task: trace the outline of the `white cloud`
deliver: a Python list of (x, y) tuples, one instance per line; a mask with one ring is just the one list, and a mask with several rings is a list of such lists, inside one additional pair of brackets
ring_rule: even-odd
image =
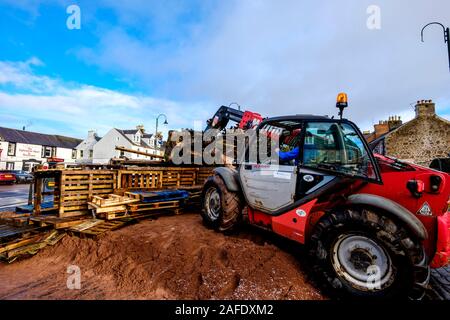
[[(53, 132), (61, 133), (61, 129), (67, 134), (71, 134), (83, 137), (88, 129), (98, 129), (99, 134), (103, 134), (113, 127), (124, 128), (133, 128), (139, 124), (145, 124), (150, 133), (154, 129), (155, 117), (162, 112), (166, 114), (171, 128), (192, 127), (194, 120), (207, 116), (204, 110), (195, 104), (183, 104), (178, 102), (142, 95), (127, 94), (108, 89), (74, 83), (67, 83), (61, 80), (35, 74), (32, 67), (42, 65), (37, 58), (22, 62), (10, 62), (0, 61), (0, 125), (20, 127), (25, 122), (32, 118), (33, 129), (44, 128)], [(10, 117), (2, 119), (1, 114), (13, 114), (19, 117), (13, 122)], [(49, 128), (49, 123), (58, 123), (56, 128)], [(199, 112), (187, 112), (196, 108)]]

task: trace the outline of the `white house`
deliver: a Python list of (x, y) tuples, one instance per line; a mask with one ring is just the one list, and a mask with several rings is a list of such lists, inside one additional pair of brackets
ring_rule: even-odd
[(51, 135), (21, 130), (0, 127), (0, 169), (15, 170), (20, 170), (31, 171), (34, 165), (47, 162), (49, 158), (58, 159), (68, 163), (74, 163), (76, 158), (76, 147), (82, 140), (74, 138), (57, 135)]
[(92, 130), (88, 131), (88, 135), (86, 139), (81, 142), (76, 148), (77, 152), (76, 161), (78, 163), (90, 164), (93, 163), (94, 153), (94, 146), (101, 138), (97, 136), (96, 132)]
[[(130, 130), (112, 129), (93, 146), (93, 164), (106, 164), (113, 158), (125, 157), (129, 159), (154, 160), (158, 160), (157, 158), (153, 158), (152, 155), (163, 155), (163, 150), (154, 148), (154, 138), (152, 134), (146, 134), (143, 126), (139, 124), (136, 129)], [(127, 152), (119, 151), (114, 148), (117, 146), (150, 154), (148, 156)]]

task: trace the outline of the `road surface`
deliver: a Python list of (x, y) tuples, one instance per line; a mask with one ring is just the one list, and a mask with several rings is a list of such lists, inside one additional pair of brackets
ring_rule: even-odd
[(16, 184), (14, 185), (0, 185), (0, 210), (10, 207), (13, 207), (17, 205), (23, 205), (28, 203), (29, 184)]

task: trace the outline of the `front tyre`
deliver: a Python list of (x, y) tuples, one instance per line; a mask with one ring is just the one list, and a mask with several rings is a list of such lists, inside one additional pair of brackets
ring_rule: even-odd
[(235, 229), (242, 220), (243, 201), (238, 193), (229, 191), (226, 186), (223, 180), (219, 175), (215, 174), (207, 179), (203, 192), (203, 209), (201, 214), (204, 222), (207, 226), (219, 231), (229, 231)]
[(372, 298), (408, 297), (412, 299), (419, 299), (423, 298), (428, 284), (430, 272), (426, 255), (420, 241), (412, 235), (399, 223), (372, 209), (355, 209), (351, 208), (338, 211), (326, 215), (318, 222), (311, 236), (310, 253), (314, 261), (314, 268), (318, 276), (322, 280), (341, 297), (351, 296), (353, 297)]

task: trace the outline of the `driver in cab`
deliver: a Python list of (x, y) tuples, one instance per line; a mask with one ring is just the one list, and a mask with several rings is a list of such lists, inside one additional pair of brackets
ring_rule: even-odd
[(283, 132), (284, 139), (282, 145), (284, 146), (281, 151), (280, 148), (277, 152), (279, 157), (280, 164), (290, 165), (294, 160), (297, 166), (300, 152), (299, 141), (300, 133), (300, 129), (296, 129), (292, 131), (287, 130)]

